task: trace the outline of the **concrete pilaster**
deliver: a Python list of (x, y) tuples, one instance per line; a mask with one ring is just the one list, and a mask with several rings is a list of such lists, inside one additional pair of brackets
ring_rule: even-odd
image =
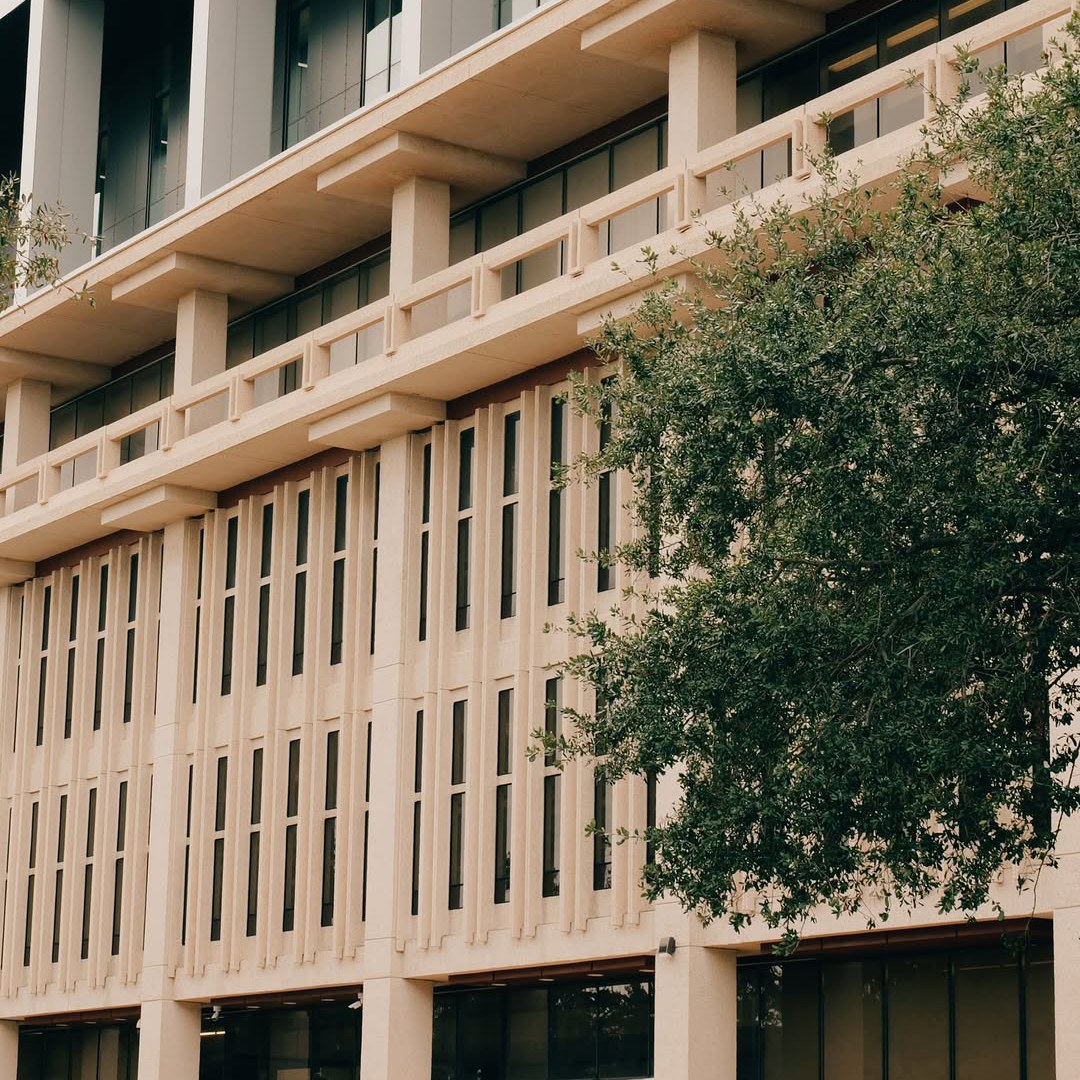
[(200, 1043), (200, 1006), (166, 999), (143, 1001), (141, 1013), (138, 1074), (141, 1080), (192, 1080), (199, 1075)]
[(684, 915), (673, 904), (663, 904), (656, 913), (661, 936), (671, 935), (677, 940), (674, 955), (657, 955), (655, 978), (654, 1077), (659, 1080), (736, 1080), (736, 1005), (737, 995), (736, 958), (734, 952), (703, 947), (699, 942), (700, 930), (693, 917)]
[(737, 71), (735, 42), (728, 38), (699, 30), (679, 40), (671, 46), (669, 65), (669, 161), (673, 163), (691, 157), (698, 151), (736, 134), (736, 83)]
[(19, 1031), (17, 1022), (2, 1021), (0, 1025), (0, 1076), (15, 1078), (18, 1074), (18, 1059)]
[[(31, 195), (35, 204), (61, 205), (72, 215), (74, 229), (88, 235), (93, 232), (104, 11), (104, 0), (31, 0), (31, 8), (21, 176), (22, 193)], [(91, 249), (75, 240), (60, 257), (63, 270), (72, 269), (90, 259)]]
[(445, 182), (414, 177), (403, 182), (394, 190), (392, 208), (390, 287), (393, 293), (447, 266), (449, 262), (449, 234), (450, 200), (449, 186)]
[(7, 386), (6, 397), (2, 470), (7, 471), (47, 452), (49, 448), (49, 434), (51, 387), (48, 383), (30, 379), (18, 379)]
[(154, 795), (151, 807), (142, 984), (144, 997), (142, 1005), (138, 1075), (155, 1080), (187, 1080), (198, 1075), (200, 1007), (172, 1000), (171, 952), (179, 937), (179, 906), (171, 900), (183, 892), (182, 864), (175, 838), (183, 833), (185, 787), (179, 709), (185, 683), (181, 673), (190, 670), (189, 654), (185, 650), (184, 598), (190, 586), (193, 570), (188, 541), (189, 523), (181, 521), (165, 526), (162, 550), (162, 584), (159, 632), (157, 704), (153, 736)]
[(430, 1080), (432, 1065), (432, 1015), (433, 1005), (431, 984), (400, 978), (380, 978), (364, 980), (363, 1031), (360, 1080)]
[(260, 0), (194, 0), (191, 87), (185, 197), (189, 205), (266, 160), (271, 152), (275, 6)]
[(371, 780), (368, 865), (382, 868), (380, 888), (368, 890), (365, 931), (364, 1016), (360, 1080), (428, 1080), (431, 1066), (432, 995), (430, 985), (396, 977), (398, 918), (406, 902), (410, 820), (404, 809), (400, 784), (409, 771), (402, 766), (408, 749), (408, 736), (403, 730), (404, 665), (407, 603), (405, 594), (407, 538), (410, 499), (410, 438), (404, 435), (383, 444), (380, 453), (381, 489), (396, 496), (381, 499), (379, 527), (379, 600), (373, 675), (372, 734), (369, 767)]
[(200, 382), (225, 369), (228, 314), (228, 297), (219, 293), (196, 290), (180, 297), (178, 304), (174, 381), (174, 391), (179, 394), (184, 393)]

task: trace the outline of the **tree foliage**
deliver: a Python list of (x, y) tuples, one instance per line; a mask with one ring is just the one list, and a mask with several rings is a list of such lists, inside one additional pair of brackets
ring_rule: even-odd
[(19, 288), (34, 289), (56, 283), (60, 277), (60, 256), (70, 241), (68, 215), (61, 210), (31, 203), (30, 197), (20, 193), (18, 181), (13, 177), (0, 178), (0, 313), (12, 304)]
[[(975, 911), (1004, 863), (1018, 867), (1021, 883), (1052, 856), (1055, 826), (1079, 801), (1069, 782), (1077, 755), (1075, 666), (1080, 645), (1080, 74), (1074, 21), (1066, 47), (1037, 86), (990, 71), (984, 106), (941, 105), (919, 153), (889, 186), (871, 194), (821, 160), (822, 189), (803, 213), (782, 205), (748, 207), (699, 265), (703, 296), (660, 288), (647, 295), (633, 319), (605, 325), (596, 350), (617, 372), (599, 386), (575, 386), (578, 406), (613, 419), (607, 449), (580, 463), (587, 477), (614, 467), (630, 478), (635, 534), (616, 554), (640, 585), (632, 616), (614, 613), (575, 617), (570, 628), (587, 643), (567, 671), (594, 687), (605, 707), (581, 716), (567, 751), (596, 759), (610, 777), (675, 770), (680, 794), (672, 814), (648, 832), (657, 860), (645, 869), (647, 892), (675, 894), (688, 908), (745, 925), (750, 899), (767, 923), (794, 933), (823, 908), (881, 919), (893, 908), (932, 899), (942, 910)], [(952, 203), (942, 179), (960, 161), (987, 199)]]

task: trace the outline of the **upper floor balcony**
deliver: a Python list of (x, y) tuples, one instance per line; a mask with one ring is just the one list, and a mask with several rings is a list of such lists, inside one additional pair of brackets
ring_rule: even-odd
[[(948, 99), (961, 85), (955, 46), (968, 45), (982, 61), (1032, 72), (1071, 10), (1069, 0), (1027, 0), (1005, 10), (1001, 0), (949, 5), (903, 2), (769, 64), (745, 67), (742, 56), (761, 57), (777, 14), (770, 5), (713, 4), (714, 29), (695, 29), (702, 5), (679, 0), (621, 5), (555, 0), (533, 15), (373, 107), (332, 126), (220, 192), (107, 253), (82, 272), (98, 301), (93, 308), (56, 291), (40, 294), (0, 318), (0, 359), (18, 379), (9, 386), (0, 492), (0, 556), (9, 582), (30, 573), (34, 561), (121, 528), (149, 529), (215, 504), (215, 492), (332, 446), (359, 450), (442, 419), (447, 401), (579, 349), (606, 312), (627, 304), (651, 280), (638, 258), (643, 242), (659, 251), (663, 276), (687, 274), (691, 259), (707, 252), (705, 230), (692, 224), (699, 210), (708, 229), (729, 228), (740, 196), (784, 197), (795, 207), (814, 190), (813, 152), (827, 143), (869, 183), (895, 172), (898, 159), (917, 143), (935, 94)], [(51, 386), (101, 383), (102, 366), (156, 348), (157, 381), (140, 365), (98, 391), (102, 404), (76, 401), (50, 423)], [(543, 154), (664, 95), (669, 105), (609, 140), (574, 148), (545, 166)], [(351, 265), (297, 291), (296, 275), (368, 243)], [(779, 34), (803, 39), (820, 18), (801, 9)]]

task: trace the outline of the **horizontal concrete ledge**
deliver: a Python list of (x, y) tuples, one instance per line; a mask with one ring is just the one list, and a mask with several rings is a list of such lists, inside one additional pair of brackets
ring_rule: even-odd
[(69, 391), (89, 388), (108, 380), (112, 370), (107, 366), (8, 348), (0, 348), (0, 385), (5, 385), (23, 377), (49, 383), (54, 387)]
[(101, 514), (102, 525), (117, 529), (129, 529), (142, 532), (153, 532), (173, 522), (203, 513), (218, 506), (216, 493), (172, 485), (159, 485), (130, 497), (103, 510)]
[[(825, 22), (823, 14), (784, 0), (635, 0), (581, 32), (581, 51), (667, 72), (668, 51), (674, 42), (697, 30), (707, 30), (741, 41), (759, 40), (765, 35), (773, 52), (780, 52), (824, 32)], [(744, 66), (762, 51), (759, 46), (746, 56), (740, 51), (740, 65)]]
[(112, 285), (111, 297), (114, 301), (169, 312), (175, 311), (180, 297), (197, 290), (218, 293), (250, 303), (266, 302), (292, 290), (294, 280), (288, 276), (256, 268), (178, 252), (168, 254), (149, 265)]
[(467, 197), (509, 185), (526, 176), (523, 162), (482, 152), (428, 137), (397, 132), (318, 174), (317, 191), (380, 205), (390, 205), (393, 189), (403, 181), (415, 177), (445, 181)]
[(396, 436), (428, 427), (446, 418), (446, 402), (396, 393), (388, 393), (312, 423), (309, 429), (309, 439), (312, 443), (356, 451), (368, 449)]
[(34, 563), (4, 558), (0, 558), (0, 586), (8, 586), (20, 583), (34, 576), (36, 567)]

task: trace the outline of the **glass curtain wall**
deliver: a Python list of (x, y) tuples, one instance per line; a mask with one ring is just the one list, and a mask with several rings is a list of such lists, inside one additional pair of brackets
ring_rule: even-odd
[(105, 12), (95, 217), (99, 254), (183, 207), (191, 50), (193, 0), (165, 0), (149, 5), (137, 0), (107, 0)]
[(278, 0), (275, 52), (274, 109), (270, 153), (278, 153), (399, 86), (400, 79), (401, 35), (401, 0)]
[(738, 1080), (1054, 1080), (1053, 989), (1052, 951), (1048, 944), (1032, 944), (1019, 954), (997, 947), (886, 956), (866, 959), (816, 958), (775, 963), (755, 961), (740, 965), (738, 1003)]
[(78, 1025), (67, 1027), (25, 1027), (20, 1030), (17, 1080), (138, 1080), (138, 1033), (133, 1020), (125, 1023)]
[[(1016, 5), (1024, 0), (900, 0), (879, 12), (831, 33), (795, 51), (771, 61), (740, 78), (737, 91), (737, 130), (746, 130), (906, 56), (945, 37), (956, 35)], [(836, 153), (844, 152), (923, 118), (922, 87), (907, 85), (834, 118), (830, 126), (830, 144)], [(790, 142), (785, 142), (740, 163), (737, 174), (748, 190), (755, 190), (791, 173)], [(1022, 36), (979, 57), (983, 65), (1006, 63), (1011, 71), (1030, 71), (1038, 67), (1041, 53), (1041, 31)]]
[(432, 1080), (599, 1080), (603, 1078), (645, 1078), (653, 1076), (653, 986), (651, 977), (630, 981), (597, 981), (554, 983), (507, 988), (435, 991)]
[(19, 175), (21, 168), (30, 3), (25, 2), (0, 20), (0, 178)]
[(253, 1080), (318, 1077), (322, 1080), (359, 1080), (362, 1011), (351, 1009), (344, 1003), (305, 1007), (257, 1008), (238, 1007), (234, 1010), (226, 1008), (216, 1021), (208, 1010), (203, 1016), (200, 1044), (200, 1066), (198, 1080)]

